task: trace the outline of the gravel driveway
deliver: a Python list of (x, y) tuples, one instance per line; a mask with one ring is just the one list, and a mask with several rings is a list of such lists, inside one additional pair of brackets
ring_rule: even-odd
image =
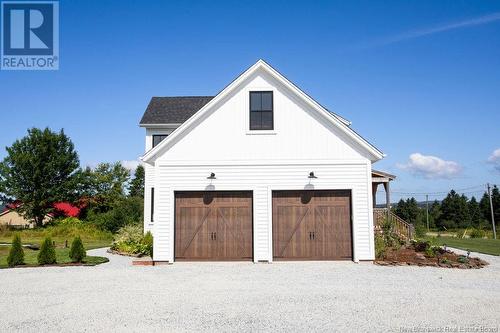
[(110, 262), (95, 267), (25, 268), (0, 270), (0, 332), (21, 331), (25, 332), (68, 331), (227, 331), (404, 331), (419, 332), (450, 329), (490, 329), (497, 333), (500, 325), (500, 257), (478, 255), (492, 264), (480, 270), (468, 270), (410, 267), (379, 267), (370, 263), (334, 262), (280, 262), (271, 264), (182, 262), (167, 266), (145, 267), (132, 266), (129, 258), (106, 254), (103, 248), (88, 253), (110, 257)]

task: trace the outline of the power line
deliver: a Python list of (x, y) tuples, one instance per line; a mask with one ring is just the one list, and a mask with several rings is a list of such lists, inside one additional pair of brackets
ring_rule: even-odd
[[(430, 195), (428, 196), (439, 195), (447, 194), (451, 191), (431, 192), (408, 192), (392, 191), (390, 192), (395, 194), (416, 195)], [(473, 190), (471, 189), (476, 189), (478, 190), (466, 192), (469, 193), (476, 193), (481, 191), (483, 190), (479, 190), (479, 188), (483, 188), (487, 185), (485, 184), (480, 184), (482, 185), (478, 185), (470, 187), (459, 189), (453, 189), (455, 192), (460, 193), (467, 193), (464, 191)]]

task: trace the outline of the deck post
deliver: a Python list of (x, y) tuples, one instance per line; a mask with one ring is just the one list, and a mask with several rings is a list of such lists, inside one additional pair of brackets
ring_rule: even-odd
[(390, 217), (390, 181), (383, 183), (386, 194), (386, 201), (387, 217), (387, 221), (389, 221)]
[(372, 196), (373, 204), (373, 208), (376, 208), (376, 196), (377, 190), (379, 183), (372, 183)]

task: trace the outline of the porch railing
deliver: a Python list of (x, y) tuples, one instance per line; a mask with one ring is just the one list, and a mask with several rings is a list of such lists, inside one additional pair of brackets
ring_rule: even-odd
[(414, 228), (413, 224), (407, 222), (395, 214), (391, 212), (387, 215), (387, 208), (373, 208), (374, 219), (374, 223), (375, 233), (382, 233), (382, 225), (388, 217), (393, 224), (393, 230), (396, 234), (404, 239), (409, 240), (413, 239), (414, 235)]

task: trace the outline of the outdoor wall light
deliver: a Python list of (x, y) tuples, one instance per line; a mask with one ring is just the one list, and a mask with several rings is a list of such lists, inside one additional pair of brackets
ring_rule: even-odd
[(310, 172), (308, 178), (313, 179), (315, 179), (319, 177), (315, 176), (314, 172)]
[(217, 178), (215, 176), (215, 175), (216, 174), (212, 172), (212, 173), (209, 174), (211, 175), (206, 178), (212, 180)]

